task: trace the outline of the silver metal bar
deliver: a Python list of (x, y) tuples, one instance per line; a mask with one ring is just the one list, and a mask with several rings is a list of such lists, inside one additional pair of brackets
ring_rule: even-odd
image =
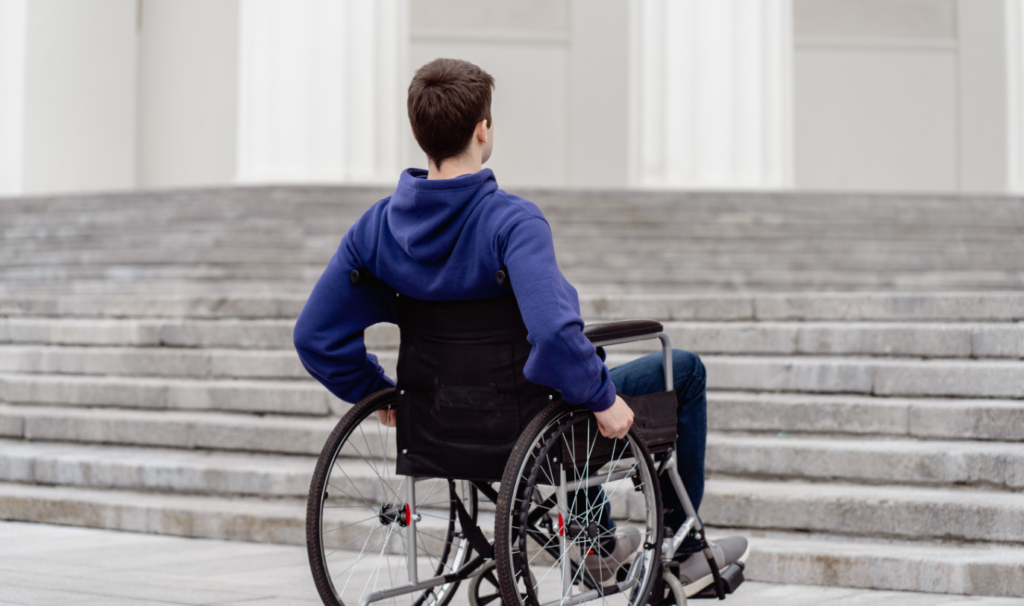
[(702, 526), (698, 518), (695, 510), (689, 498), (678, 472), (676, 453), (677, 452), (673, 451), (666, 466), (672, 484), (679, 498), (685, 512), (688, 518), (694, 518), (694, 527), (699, 531), (703, 530)]
[(674, 391), (673, 366), (673, 362), (672, 347), (670, 339), (667, 333), (662, 332), (657, 335), (662, 344), (663, 356), (663, 366), (665, 382), (665, 391)]
[(569, 515), (567, 499), (566, 478), (566, 474), (564, 466), (560, 466), (560, 480), (559, 485), (556, 490), (557, 499), (557, 503), (559, 510), (559, 528), (562, 577), (562, 601), (566, 600), (571, 594), (572, 577), (571, 564), (571, 560), (568, 553), (568, 544), (565, 529), (569, 522)]
[[(595, 589), (577, 595), (571, 598), (553, 601), (547, 603), (542, 606), (574, 606), (583, 602), (600, 597), (607, 592), (608, 587), (601, 591)], [(625, 592), (632, 588), (636, 583), (636, 579), (628, 580), (616, 584), (619, 588), (619, 593)]]
[(599, 475), (591, 476), (582, 480), (568, 482), (566, 486), (566, 491), (574, 491), (583, 488), (587, 488), (608, 482), (620, 480), (632, 476), (636, 474), (636, 469), (632, 469), (615, 472), (609, 475)]
[(441, 585), (447, 582), (443, 576), (441, 577), (435, 577), (425, 581), (392, 589), (375, 592), (362, 597), (358, 603), (358, 606), (366, 606), (370, 603), (431, 588)]
[(418, 581), (417, 561), (416, 524), (415, 497), (415, 483), (414, 478), (409, 478), (407, 482), (406, 498), (407, 502), (406, 507), (408, 508), (406, 512), (408, 523), (406, 528), (407, 536), (407, 558), (409, 583), (415, 585)]
[(675, 553), (691, 530), (697, 521), (697, 517), (687, 517), (686, 521), (679, 528), (671, 540), (670, 544), (671, 548), (668, 554), (663, 553), (662, 556), (663, 560), (671, 560)]

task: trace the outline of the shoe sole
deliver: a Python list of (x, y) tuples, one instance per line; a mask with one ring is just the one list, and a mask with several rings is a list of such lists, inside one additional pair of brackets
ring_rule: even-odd
[[(714, 579), (713, 575), (710, 574), (690, 584), (684, 585), (684, 593), (687, 598), (692, 597), (712, 584)], [(746, 561), (750, 553), (750, 545), (748, 541), (747, 548), (740, 558), (737, 559), (737, 562), (745, 564)], [(728, 567), (727, 565), (726, 567), (720, 568), (720, 573), (725, 571)]]

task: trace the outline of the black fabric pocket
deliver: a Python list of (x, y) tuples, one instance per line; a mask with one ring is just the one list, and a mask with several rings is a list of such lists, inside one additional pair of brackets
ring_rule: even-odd
[(435, 399), (434, 414), (442, 435), (449, 441), (470, 444), (501, 444), (514, 441), (520, 433), (519, 411), (518, 402), (506, 394), (499, 393), (495, 384), (483, 386), (438, 385), (435, 389)]

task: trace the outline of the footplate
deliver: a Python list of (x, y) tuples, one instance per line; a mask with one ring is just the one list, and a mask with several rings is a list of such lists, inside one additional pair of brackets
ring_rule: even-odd
[[(745, 579), (743, 574), (744, 564), (740, 562), (736, 562), (727, 567), (721, 574), (722, 583), (725, 594), (731, 594), (742, 584)], [(717, 599), (714, 585), (710, 585), (689, 599)]]

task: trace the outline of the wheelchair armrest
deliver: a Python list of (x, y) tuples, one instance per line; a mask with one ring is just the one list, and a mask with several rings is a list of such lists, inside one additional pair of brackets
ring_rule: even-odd
[(663, 331), (663, 327), (661, 323), (651, 320), (623, 320), (584, 326), (584, 333), (595, 346), (606, 345), (653, 338)]

